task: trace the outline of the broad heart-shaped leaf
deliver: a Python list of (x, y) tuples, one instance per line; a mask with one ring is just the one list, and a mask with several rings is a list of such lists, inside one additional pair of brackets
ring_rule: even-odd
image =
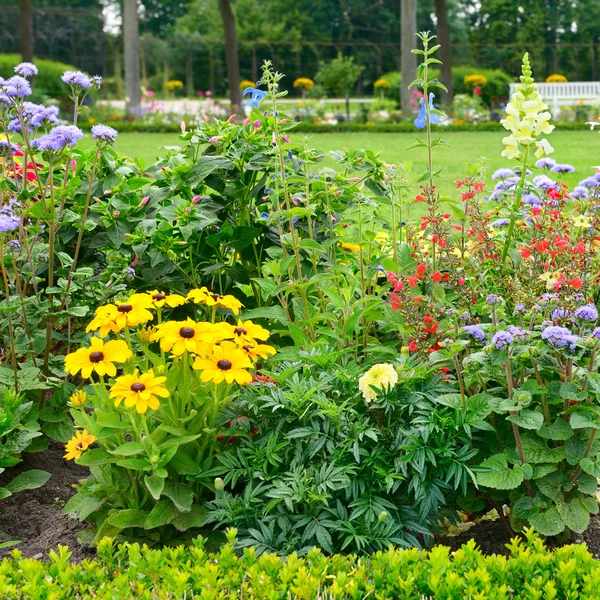
[(577, 533), (581, 533), (586, 530), (590, 522), (590, 515), (588, 509), (579, 497), (573, 497), (570, 502), (559, 505), (558, 508), (561, 514), (563, 522), (568, 528)]
[(557, 535), (564, 530), (565, 526), (558, 511), (555, 507), (551, 507), (529, 518), (529, 522), (538, 533), (548, 536)]
[(443, 394), (435, 397), (435, 402), (436, 402), (442, 405), (457, 409), (461, 406), (462, 402), (462, 396), (458, 393), (451, 393), (449, 394)]
[(140, 509), (124, 509), (110, 515), (107, 520), (109, 524), (122, 530), (131, 527), (144, 527), (148, 514), (147, 512)]
[(529, 496), (524, 496), (515, 502), (512, 508), (512, 515), (517, 518), (522, 519), (528, 519), (535, 515), (539, 512), (539, 508), (534, 505), (533, 499)]
[(531, 410), (522, 410), (519, 415), (512, 415), (506, 418), (507, 420), (517, 424), (519, 427), (530, 430), (538, 430), (543, 424), (544, 419), (541, 413)]
[(32, 470), (20, 474), (5, 486), (7, 490), (14, 494), (25, 490), (38, 488), (42, 486), (51, 478), (51, 474), (42, 470)]
[(587, 458), (580, 460), (580, 466), (583, 471), (588, 474), (594, 476), (592, 477), (600, 478), (600, 463)]
[(485, 460), (480, 466), (476, 475), (477, 483), (480, 485), (496, 489), (507, 490), (516, 488), (524, 481), (524, 473), (522, 468), (518, 464), (511, 468), (508, 464), (508, 460), (505, 454), (496, 454)]
[(538, 437), (537, 435), (524, 432), (521, 436), (523, 450), (526, 462), (531, 464), (550, 463), (557, 463), (565, 458), (565, 450), (563, 446), (553, 448), (549, 448), (546, 441)]
[(159, 501), (154, 507), (146, 519), (144, 526), (145, 529), (152, 529), (170, 523), (180, 512), (174, 504), (170, 500), (165, 498), (165, 499)]
[(190, 511), (192, 504), (194, 495), (191, 489), (185, 484), (166, 482), (162, 494), (170, 499), (180, 511)]
[(159, 500), (162, 492), (164, 488), (165, 483), (164, 479), (159, 477), (154, 473), (153, 474), (144, 476), (144, 482), (150, 493), (155, 500)]
[(569, 422), (559, 417), (557, 420), (548, 425), (543, 425), (537, 432), (540, 438), (564, 441), (569, 439), (574, 435), (573, 430)]
[(575, 412), (572, 413), (570, 419), (570, 424), (573, 429), (591, 428), (600, 429), (600, 419), (594, 409), (593, 411), (590, 405), (582, 406), (580, 405)]
[(177, 530), (183, 532), (191, 528), (197, 528), (202, 527), (207, 513), (207, 509), (198, 505), (193, 505), (190, 511), (181, 513), (172, 520), (171, 523)]
[(562, 487), (567, 478), (565, 474), (560, 471), (555, 471), (535, 481), (540, 492), (545, 496), (554, 501), (556, 501), (562, 494)]

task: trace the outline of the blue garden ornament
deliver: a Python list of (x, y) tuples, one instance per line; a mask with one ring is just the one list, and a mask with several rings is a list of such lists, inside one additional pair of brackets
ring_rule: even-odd
[(258, 108), (262, 100), (267, 96), (267, 92), (251, 87), (249, 87), (243, 90), (243, 96), (246, 96), (247, 94), (251, 94), (251, 98), (247, 102), (248, 105), (252, 107)]
[[(427, 111), (425, 105), (425, 101), (423, 97), (419, 99), (421, 107), (419, 114), (415, 120), (414, 119), (414, 124), (416, 127), (421, 129), (426, 127), (427, 119)], [(439, 123), (440, 117), (437, 115), (431, 112), (434, 108), (433, 101), (434, 93), (429, 93), (429, 118), (430, 124), (435, 124)]]

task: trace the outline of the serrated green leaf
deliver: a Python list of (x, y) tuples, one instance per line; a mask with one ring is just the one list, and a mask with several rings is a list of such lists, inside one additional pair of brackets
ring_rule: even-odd
[(496, 454), (485, 460), (480, 466), (476, 475), (476, 480), (479, 485), (496, 489), (508, 490), (517, 488), (524, 480), (524, 473), (522, 468), (518, 464), (510, 468), (506, 454)]

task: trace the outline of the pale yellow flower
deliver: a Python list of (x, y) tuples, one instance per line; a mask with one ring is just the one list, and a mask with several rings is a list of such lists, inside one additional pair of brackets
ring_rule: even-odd
[(394, 366), (389, 363), (380, 363), (372, 367), (364, 374), (359, 379), (358, 386), (363, 395), (365, 401), (370, 402), (376, 400), (378, 391), (388, 391), (395, 386), (398, 381), (398, 375)]

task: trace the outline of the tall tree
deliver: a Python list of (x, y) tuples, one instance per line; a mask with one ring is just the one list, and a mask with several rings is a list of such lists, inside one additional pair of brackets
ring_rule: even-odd
[(237, 110), (241, 104), (241, 97), (239, 67), (238, 43), (235, 17), (230, 0), (219, 0), (219, 7), (223, 23), (227, 71), (230, 101), (232, 106), (232, 110)]
[(413, 91), (408, 89), (408, 85), (415, 79), (416, 73), (416, 55), (411, 52), (415, 46), (416, 42), (417, 14), (416, 7), (416, 0), (401, 0), (401, 73), (402, 77), (401, 92), (401, 105), (404, 117), (405, 119), (410, 115), (412, 108), (411, 100)]
[(127, 98), (126, 107), (128, 113), (134, 113), (139, 111), (141, 100), (140, 50), (138, 0), (123, 0), (123, 29), (124, 51), (125, 75), (125, 89)]
[(33, 27), (33, 22), (32, 9), (30, 0), (19, 0), (19, 19), (20, 51), (23, 61), (30, 62), (33, 60), (34, 52)]
[(454, 95), (452, 73), (452, 59), (450, 33), (448, 22), (448, 10), (446, 0), (435, 0), (435, 9), (437, 21), (437, 31), (438, 41), (441, 46), (439, 57), (442, 62), (441, 69), (441, 81), (446, 87), (448, 92), (441, 90), (441, 102), (446, 105), (451, 105), (453, 100)]

